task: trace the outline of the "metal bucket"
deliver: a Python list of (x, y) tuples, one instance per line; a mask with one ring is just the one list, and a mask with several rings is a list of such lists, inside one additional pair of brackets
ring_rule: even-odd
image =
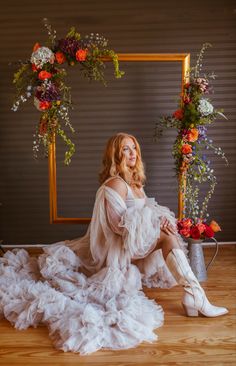
[(206, 267), (202, 246), (203, 240), (200, 239), (198, 240), (190, 238), (187, 238), (189, 254), (190, 265), (193, 271), (199, 282), (203, 282), (207, 280), (207, 271), (214, 260), (218, 252), (218, 243), (215, 238), (210, 238), (210, 239), (214, 240), (215, 244), (216, 244), (215, 251), (212, 258)]

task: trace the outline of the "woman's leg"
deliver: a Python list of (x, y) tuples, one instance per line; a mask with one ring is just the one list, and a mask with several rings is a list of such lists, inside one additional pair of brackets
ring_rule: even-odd
[(159, 240), (158, 238), (156, 249), (162, 249), (163, 256), (166, 262), (167, 266), (178, 283), (184, 287), (184, 294), (182, 302), (184, 308), (188, 316), (198, 316), (199, 312), (208, 317), (214, 317), (222, 315), (227, 313), (229, 311), (225, 308), (221, 307), (217, 307), (209, 303), (205, 293), (194, 274), (183, 251), (180, 246), (177, 236), (173, 234), (167, 234), (161, 229), (161, 234)]
[(176, 280), (178, 284), (184, 286), (184, 295), (182, 301), (183, 306), (188, 316), (198, 316), (199, 312), (204, 315), (208, 317), (214, 317), (226, 314), (229, 311), (223, 307), (218, 307), (213, 305), (209, 302), (205, 293), (198, 280), (194, 274), (184, 253), (182, 249), (174, 248), (168, 253), (166, 260), (166, 264), (172, 274)]
[(177, 248), (179, 249), (181, 248), (179, 243), (178, 240), (177, 236), (173, 234), (169, 234), (169, 235), (162, 230), (161, 230), (160, 234), (160, 238), (158, 239), (156, 248), (154, 249), (162, 249), (163, 256), (166, 261), (166, 259), (169, 253), (173, 248)]
[[(171, 234), (167, 234), (161, 229), (160, 237), (157, 242), (155, 250), (162, 249), (163, 256), (165, 260), (167, 266), (170, 271), (176, 280), (176, 282), (184, 287), (184, 295), (182, 301), (183, 306), (187, 315), (190, 316), (198, 316), (199, 312), (208, 317), (214, 317), (226, 314), (228, 311), (225, 307), (217, 307), (211, 304), (208, 300), (204, 291), (200, 285), (192, 270), (190, 266), (187, 258), (179, 243), (177, 235)], [(143, 260), (137, 260), (135, 264), (137, 265), (142, 273)]]

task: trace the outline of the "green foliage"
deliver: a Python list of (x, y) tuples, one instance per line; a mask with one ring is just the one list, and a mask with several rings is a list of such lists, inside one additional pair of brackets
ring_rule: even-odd
[(77, 32), (76, 31), (75, 27), (71, 27), (69, 32), (67, 33), (66, 38), (73, 38), (77, 40), (80, 40), (81, 38), (80, 34)]

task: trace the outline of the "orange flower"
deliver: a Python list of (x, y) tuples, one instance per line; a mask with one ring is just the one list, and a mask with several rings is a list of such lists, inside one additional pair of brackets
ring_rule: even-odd
[(191, 145), (187, 144), (183, 144), (182, 149), (181, 147), (181, 152), (184, 154), (188, 154), (192, 152), (192, 148)]
[(40, 111), (41, 110), (46, 110), (50, 108), (51, 108), (51, 102), (45, 101), (41, 101), (39, 104)]
[(76, 60), (79, 61), (85, 61), (87, 56), (87, 50), (79, 49), (78, 51), (77, 49), (76, 56)]
[(66, 60), (66, 59), (65, 55), (61, 52), (57, 51), (59, 52), (56, 52), (55, 57), (57, 62), (60, 64), (64, 63)]
[(181, 109), (176, 110), (173, 114), (173, 117), (179, 120), (182, 120), (183, 118), (183, 110)]
[(39, 43), (35, 43), (33, 47), (33, 52), (37, 51), (40, 47), (41, 47)]
[(42, 80), (48, 79), (52, 77), (52, 74), (46, 71), (41, 71), (38, 76), (39, 79)]
[(184, 236), (186, 237), (190, 237), (190, 229), (188, 228), (184, 228), (180, 230), (179, 233)]
[(198, 129), (194, 128), (192, 128), (192, 129), (188, 131), (187, 136), (188, 141), (191, 142), (195, 142), (198, 138)]
[(190, 228), (192, 225), (192, 221), (189, 217), (188, 219), (184, 219), (181, 224), (183, 228)]
[(216, 221), (212, 220), (209, 226), (210, 226), (213, 231), (216, 232), (221, 231), (221, 228)]

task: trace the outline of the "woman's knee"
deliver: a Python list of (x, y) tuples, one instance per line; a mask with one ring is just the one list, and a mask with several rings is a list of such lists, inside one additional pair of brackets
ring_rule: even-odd
[(169, 235), (164, 232), (162, 232), (159, 239), (157, 244), (157, 248), (161, 248), (163, 253), (164, 258), (166, 258), (169, 252), (172, 248), (179, 248), (179, 243), (175, 234), (169, 234)]
[(157, 244), (160, 244), (162, 247), (162, 245), (169, 244), (177, 242), (176, 236), (175, 235), (170, 233), (170, 234), (165, 233), (162, 229), (160, 233), (160, 238), (158, 239)]

